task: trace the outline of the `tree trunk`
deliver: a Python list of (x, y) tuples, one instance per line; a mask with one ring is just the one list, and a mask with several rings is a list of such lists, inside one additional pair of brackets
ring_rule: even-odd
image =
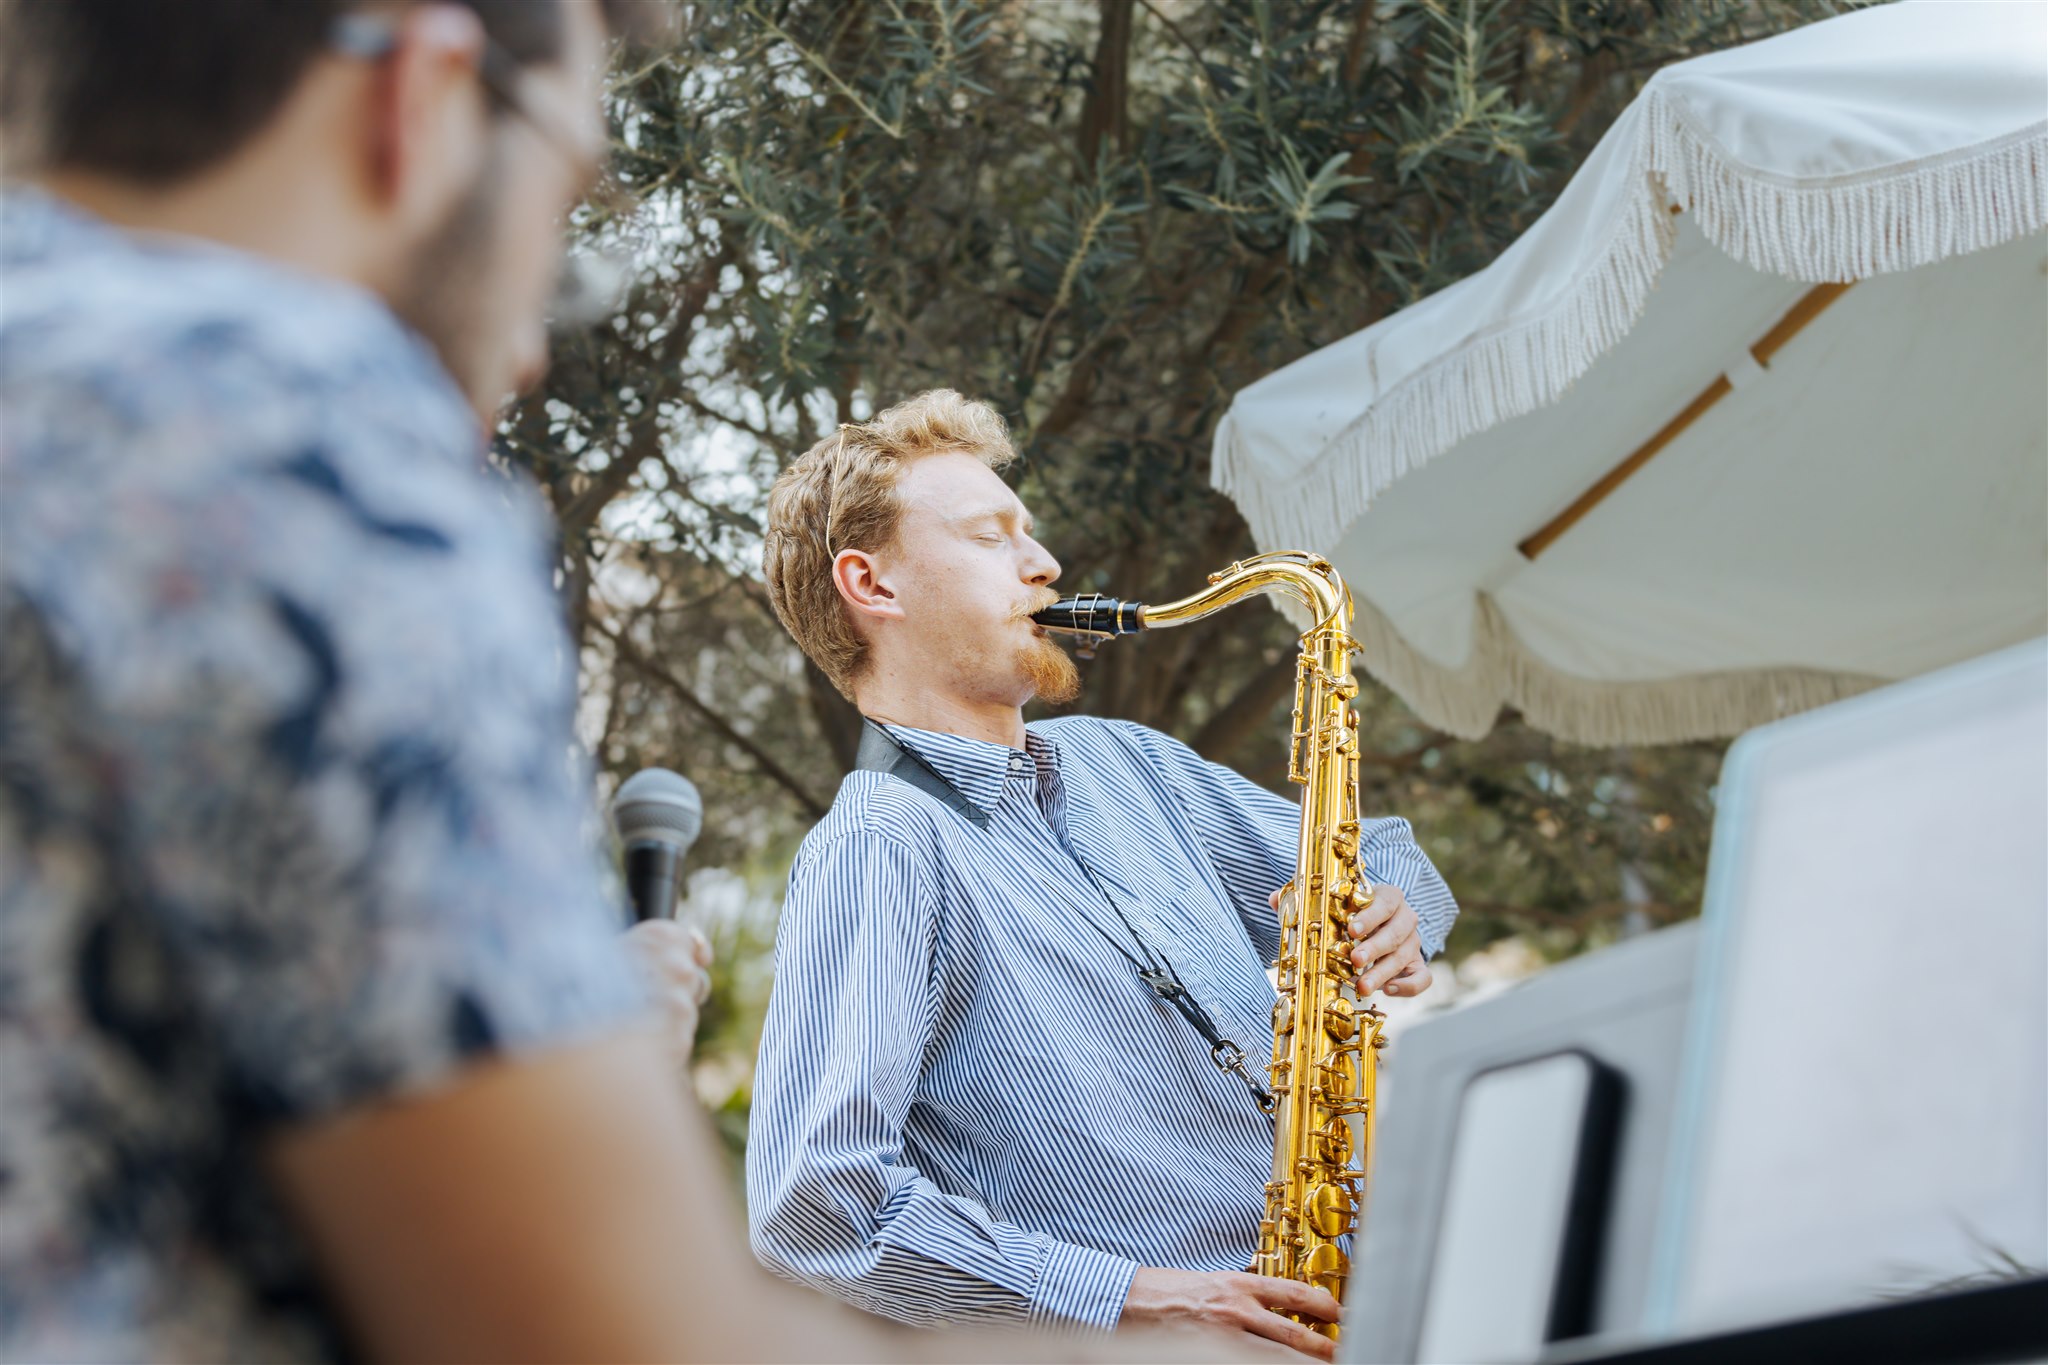
[(1077, 148), (1083, 170), (1092, 170), (1100, 158), (1105, 140), (1116, 153), (1125, 151), (1128, 141), (1127, 98), (1129, 61), (1135, 0), (1101, 0), (1099, 32), (1088, 93), (1083, 107), (1077, 139)]

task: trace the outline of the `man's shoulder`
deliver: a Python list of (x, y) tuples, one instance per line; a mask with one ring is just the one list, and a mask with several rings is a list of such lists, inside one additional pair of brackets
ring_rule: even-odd
[[(11, 208), (6, 220), (8, 289), (0, 314), (0, 382), (20, 436), (37, 434), (30, 419), (39, 407), (66, 414), (70, 429), (139, 436), (182, 428), (163, 448), (192, 460), (231, 461), (247, 447), (268, 449), (299, 435), (295, 428), (345, 415), (356, 424), (414, 430), (416, 439), (466, 453), (474, 448), (473, 425), (459, 392), (429, 349), (372, 294), (351, 285), (306, 274), (246, 252), (187, 240), (129, 234), (47, 205)], [(15, 440), (17, 459), (35, 457)]]
[[(530, 489), (504, 490), (486, 468), (474, 417), (432, 354), (373, 295), (219, 246), (126, 234), (35, 195), (0, 212), (0, 256), (9, 270), (0, 316), (0, 399), (8, 413), (5, 572), (49, 601), (121, 592), (142, 598), (175, 576), (180, 600), (254, 586), (299, 600), (418, 605), (425, 612), (447, 596), (495, 609), (501, 583), (539, 576), (544, 549), (542, 512)], [(96, 565), (98, 585), (72, 583), (64, 566)]]
[(1071, 714), (1032, 721), (1027, 726), (1028, 732), (1060, 742), (1101, 742), (1130, 743), (1140, 736), (1159, 733), (1139, 723), (1122, 719), (1084, 714)]
[(0, 327), (0, 400), (9, 415), (4, 459), (8, 494), (0, 508), (0, 579), (56, 631), (82, 679), (114, 714), (162, 693), (257, 721), (305, 702), (309, 680), (330, 680), (321, 694), (363, 735), (394, 731), (427, 714), (446, 732), (503, 737), (508, 727), (482, 718), (555, 714), (569, 704), (568, 653), (547, 573), (543, 509), (531, 487), (509, 488), (484, 465), (474, 419), (437, 366), (373, 298), (218, 249), (133, 241), (88, 221), (40, 253), (13, 254)]
[(846, 773), (830, 808), (802, 840), (791, 873), (796, 879), (826, 858), (850, 853), (882, 860), (901, 860), (922, 866), (939, 858), (941, 822), (961, 818), (934, 798), (893, 776), (868, 770)]
[(1134, 721), (1086, 715), (1071, 715), (1034, 721), (1027, 727), (1030, 732), (1050, 740), (1062, 750), (1082, 757), (1113, 758), (1149, 766), (1200, 760), (1186, 745), (1163, 732)]

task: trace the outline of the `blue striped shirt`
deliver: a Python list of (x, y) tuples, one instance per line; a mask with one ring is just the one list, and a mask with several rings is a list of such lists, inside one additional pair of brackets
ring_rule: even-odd
[[(1142, 725), (1074, 716), (1032, 724), (1024, 749), (896, 726), (890, 732), (993, 818), (984, 831), (904, 780), (855, 771), (796, 856), (777, 941), (776, 978), (757, 1068), (746, 1168), (754, 1252), (772, 1269), (885, 1316), (912, 1323), (1006, 1320), (1113, 1327), (1138, 1265), (1240, 1271), (1252, 1262), (1274, 1132), (1239, 1078), (1218, 1071), (1190, 1023), (1145, 988), (1116, 944), (1135, 952), (1134, 932), (1168, 960), (1221, 1029), (1261, 1064), (1269, 1050), (1279, 926), (1266, 898), (1293, 875), (1299, 808)], [(1425, 948), (1439, 950), (1456, 911), (1451, 895), (1400, 819), (1367, 822), (1362, 854), (1370, 877), (1402, 887), (1419, 918)]]

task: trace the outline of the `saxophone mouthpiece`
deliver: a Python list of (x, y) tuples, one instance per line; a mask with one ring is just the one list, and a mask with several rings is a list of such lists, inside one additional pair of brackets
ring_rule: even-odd
[(1141, 604), (1090, 593), (1059, 600), (1033, 615), (1032, 621), (1048, 630), (1081, 636), (1096, 640), (1137, 633), (1144, 628)]

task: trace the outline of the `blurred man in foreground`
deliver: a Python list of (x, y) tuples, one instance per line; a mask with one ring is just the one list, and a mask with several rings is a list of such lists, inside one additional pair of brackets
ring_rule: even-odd
[(608, 22), (661, 9), (655, 1), (7, 0), (0, 12), (0, 111), (14, 183), (0, 205), (0, 1360), (301, 1360), (350, 1352), (433, 1360), (867, 1358), (913, 1354), (855, 1315), (787, 1295), (746, 1262), (702, 1122), (687, 1110), (587, 842), (588, 783), (569, 753), (574, 659), (552, 594), (539, 501), (486, 465), (480, 423), (544, 365), (543, 318), (562, 255), (558, 224), (596, 175), (605, 143), (598, 92)]

